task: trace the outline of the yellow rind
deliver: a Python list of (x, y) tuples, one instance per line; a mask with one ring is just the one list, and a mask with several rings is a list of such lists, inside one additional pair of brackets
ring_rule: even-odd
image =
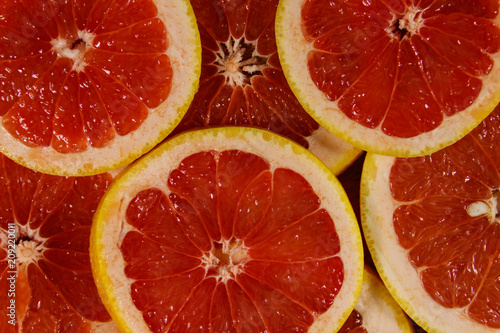
[[(88, 176), (103, 173), (129, 164), (149, 151), (169, 135), (182, 119), (199, 87), (199, 79), (201, 75), (201, 56), (202, 50), (200, 37), (196, 19), (189, 0), (178, 0), (167, 2), (163, 2), (159, 0), (154, 0), (157, 6), (168, 4), (185, 12), (185, 22), (184, 31), (189, 32), (190, 36), (189, 40), (182, 41), (194, 56), (190, 63), (182, 65), (190, 75), (184, 76), (182, 80), (190, 80), (186, 86), (179, 105), (175, 108), (169, 108), (168, 113), (172, 117), (169, 122), (157, 122), (158, 126), (162, 128), (155, 137), (151, 137), (149, 141), (140, 143), (139, 149), (130, 152), (126, 152), (131, 145), (123, 144), (117, 147), (89, 148), (82, 153), (64, 154), (57, 152), (50, 147), (29, 147), (15, 139), (0, 125), (0, 137), (3, 141), (0, 145), (0, 152), (17, 163), (35, 171), (58, 176)], [(106, 149), (111, 153), (120, 155), (110, 160), (107, 154)], [(139, 138), (144, 135), (137, 135)], [(100, 156), (98, 152), (103, 152)], [(134, 132), (138, 132), (140, 128)]]
[[(118, 177), (105, 194), (94, 216), (90, 242), (90, 254), (91, 266), (99, 293), (106, 308), (115, 322), (122, 332), (131, 332), (135, 331), (128, 322), (121, 303), (117, 289), (109, 274), (110, 268), (105, 255), (105, 244), (114, 241), (107, 238), (105, 228), (116, 219), (115, 210), (120, 205), (127, 205), (127, 200), (123, 201), (123, 196), (133, 196), (131, 183), (139, 179), (144, 179), (144, 173), (156, 160), (169, 155), (174, 150), (182, 150), (184, 146), (195, 150), (198, 144), (217, 137), (229, 143), (234, 138), (248, 143), (249, 147), (256, 146), (254, 142), (262, 140), (254, 150), (259, 151), (279, 146), (289, 153), (299, 156), (310, 174), (302, 176), (316, 178), (317, 182), (326, 183), (338, 198), (337, 208), (343, 207), (344, 211), (336, 213), (347, 217), (344, 226), (343, 234), (351, 248), (343, 249), (341, 253), (355, 254), (350, 269), (349, 285), (352, 287), (349, 293), (340, 293), (336, 299), (337, 303), (343, 301), (343, 311), (333, 319), (326, 316), (328, 312), (318, 317), (309, 332), (335, 332), (341, 327), (352, 311), (359, 295), (363, 279), (363, 249), (360, 232), (353, 209), (343, 188), (338, 180), (320, 159), (298, 144), (284, 137), (266, 130), (243, 127), (221, 127), (184, 132), (168, 140), (137, 161)], [(332, 198), (320, 198), (328, 202)], [(143, 184), (137, 186), (142, 189)], [(276, 164), (280, 166), (279, 160)]]
[[(106, 275), (107, 263), (103, 258), (94, 255), (90, 255), (90, 259), (93, 277), (100, 297), (105, 307), (115, 324), (122, 333), (132, 333), (125, 320), (119, 315), (118, 310), (114, 305), (118, 303), (117, 299), (111, 294), (103, 291), (112, 286), (111, 280), (107, 274)], [(99, 221), (106, 221), (106, 210), (98, 208), (103, 204), (101, 199), (101, 203), (98, 207), (93, 219), (93, 222), (91, 230), (90, 239), (89, 254), (102, 252), (104, 240), (98, 238), (101, 233), (102, 235), (103, 222)], [(111, 195), (108, 191), (106, 195)]]
[[(384, 155), (400, 157), (414, 157), (428, 155), (444, 148), (458, 141), (471, 131), (487, 117), (500, 102), (500, 52), (496, 53), (494, 57), (495, 65), (490, 74), (482, 78), (484, 84), (479, 97), (469, 109), (458, 113), (451, 117), (445, 117), (443, 121), (446, 125), (441, 125), (431, 131), (423, 133), (413, 138), (403, 138), (391, 137), (382, 133), (380, 129), (370, 129), (351, 120), (341, 112), (337, 105), (337, 101), (331, 102), (318, 90), (310, 77), (304, 74), (307, 69), (307, 64), (293, 62), (301, 54), (311, 48), (309, 44), (304, 42), (300, 26), (300, 17), (289, 18), (291, 14), (300, 16), (300, 9), (305, 0), (280, 0), (277, 11), (275, 25), (276, 41), (279, 59), (286, 79), (291, 89), (304, 109), (322, 126), (339, 138), (362, 150), (373, 153)], [(500, 26), (500, 14), (495, 20), (496, 24)]]

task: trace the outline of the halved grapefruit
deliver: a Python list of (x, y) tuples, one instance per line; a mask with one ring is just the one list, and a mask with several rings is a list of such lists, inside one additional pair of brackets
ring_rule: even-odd
[(342, 139), (367, 151), (387, 155), (405, 157), (426, 155), (452, 144), (468, 133), (490, 113), (500, 100), (500, 55), (499, 2), (488, 0), (463, 1), (447, 0), (423, 1), (377, 0), (330, 1), (322, 0), (282, 0), (279, 5), (276, 22), (276, 29), (278, 52), (285, 75), (293, 91), (306, 110), (324, 127)]
[(93, 214), (102, 196), (114, 177), (110, 174), (73, 178), (69, 178), (42, 174), (28, 169), (19, 165), (0, 154), (0, 332), (63, 332), (96, 333), (118, 332), (100, 299), (93, 279), (89, 258), (89, 238)]
[(189, 129), (228, 125), (253, 126), (264, 128), (283, 135), (307, 148), (326, 163), (335, 174), (342, 171), (361, 153), (360, 149), (354, 147), (322, 128), (302, 107), (292, 92), (285, 78), (278, 58), (274, 31), (275, 17), (278, 0), (265, 1), (253, 0), (222, 1), (216, 0), (190, 0), (199, 26), (202, 49), (202, 71), (199, 89), (185, 116), (173, 133), (179, 133)]
[(197, 88), (200, 73), (201, 55), (199, 36), (191, 6), (187, 0), (139, 0), (125, 1), (83, 0), (65, 1), (43, 0), (38, 1), (14, 0), (0, 3), (0, 83), (0, 151), (22, 165), (46, 173), (62, 175), (88, 175), (107, 171), (129, 163), (153, 147), (170, 133), (184, 115)]
[(123, 332), (330, 332), (338, 330), (351, 312), (356, 302), (362, 283), (363, 257), (360, 233), (352, 208), (339, 182), (321, 161), (301, 146), (272, 132), (253, 128), (227, 127), (186, 132), (175, 137), (160, 146), (133, 165), (110, 187), (95, 215), (91, 235), (91, 263), (99, 292), (114, 321)]
[(498, 202), (500, 185), (500, 107), (497, 107), (476, 129), (455, 144), (428, 156), (411, 158), (397, 158), (371, 154), (367, 155), (362, 175), (361, 198), (362, 223), (365, 238), (378, 271), (393, 296), (414, 321), (430, 332), (500, 332), (500, 231)]

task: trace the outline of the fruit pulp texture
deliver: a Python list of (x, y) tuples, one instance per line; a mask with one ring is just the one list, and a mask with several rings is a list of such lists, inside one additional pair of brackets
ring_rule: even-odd
[(88, 251), (90, 230), (93, 214), (101, 197), (111, 181), (111, 176), (106, 174), (81, 178), (70, 178), (46, 175), (29, 170), (0, 155), (0, 285), (3, 294), (0, 298), (0, 327), (14, 330), (14, 326), (7, 322), (10, 302), (14, 298), (16, 307), (15, 332), (41, 332), (52, 331), (90, 332), (90, 321), (106, 322), (111, 320), (99, 297), (92, 276)]
[(425, 157), (408, 159), (397, 159), (392, 167), (390, 177), (391, 192), (394, 199), (401, 204), (394, 212), (393, 217), (395, 231), (401, 246), (408, 251), (409, 260), (418, 272), (425, 289), (436, 302), (447, 308), (466, 308), (467, 315), (475, 321), (491, 327), (500, 328), (500, 295), (498, 291), (498, 279), (500, 272), (500, 231), (498, 213), (498, 190), (500, 186), (500, 148), (499, 143), (500, 109), (498, 106), (491, 115), (470, 134), (455, 144), (441, 151)]
[(167, 33), (164, 23), (157, 17), (158, 11), (152, 0), (124, 1), (78, 0), (72, 1), (24, 0), (4, 1), (0, 4), (0, 34), (7, 37), (0, 41), (0, 59), (2, 63), (0, 70), (0, 114), (2, 125), (16, 139), (29, 146), (38, 147), (51, 147), (62, 154), (83, 151), (91, 147), (104, 147), (116, 137), (125, 135), (137, 129), (147, 117), (149, 110), (159, 106), (169, 95), (173, 69), (165, 52), (168, 48)]
[(358, 311), (354, 310), (353, 311), (346, 321), (342, 327), (338, 332), (339, 333), (368, 333), (368, 330), (364, 327), (363, 326), (363, 317)]
[(304, 36), (315, 48), (308, 53), (308, 66), (312, 80), (330, 101), (338, 101), (338, 107), (347, 117), (368, 128), (378, 128), (387, 135), (404, 138), (413, 137), (437, 128), (445, 118), (465, 110), (475, 101), (483, 86), (483, 78), (489, 74), (494, 64), (491, 55), (500, 50), (500, 30), (492, 20), (498, 15), (499, 1), (485, 0), (464, 2), (451, 0), (425, 1), (399, 0), (384, 1), (378, 0), (357, 0), (346, 2), (331, 2), (320, 0), (306, 0), (301, 13)]
[(320, 200), (308, 182), (296, 172), (282, 168), (272, 169), (264, 159), (252, 154), (236, 150), (228, 150), (223, 152), (207, 151), (194, 154), (184, 159), (169, 175), (167, 182), (169, 194), (158, 188), (145, 189), (138, 193), (130, 203), (126, 212), (126, 221), (135, 229), (126, 233), (120, 246), (125, 263), (125, 275), (132, 280), (131, 291), (133, 302), (153, 332), (179, 331), (186, 332), (223, 331), (235, 332), (238, 328), (251, 331), (290, 332), (305, 332), (317, 316), (326, 311), (333, 303), (343, 283), (344, 266), (339, 254), (340, 246), (333, 219), (321, 206)]
[(274, 31), (274, 22), (278, 0), (268, 1), (242, 0), (227, 3), (211, 0), (192, 0), (191, 3), (198, 21), (202, 46), (202, 71), (199, 89), (190, 107), (174, 134), (194, 128), (222, 125), (249, 125), (267, 129), (285, 136), (308, 148), (307, 137), (320, 127), (301, 106), (292, 92), (283, 74), (278, 57)]

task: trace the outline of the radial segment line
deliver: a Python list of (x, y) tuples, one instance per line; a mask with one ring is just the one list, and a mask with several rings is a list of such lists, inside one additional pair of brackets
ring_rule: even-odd
[[(252, 244), (252, 247), (262, 244), (270, 238), (280, 234), (284, 232), (290, 228), (303, 221), (307, 218), (322, 210), (321, 206), (319, 208), (312, 212), (308, 214), (303, 216), (299, 219), (295, 221), (292, 222), (288, 225), (282, 229), (276, 230), (274, 233), (270, 234), (259, 242), (254, 244)], [(261, 221), (254, 226), (247, 234), (247, 236), (253, 232), (255, 232), (256, 229), (261, 227), (265, 222), (267, 215), (267, 210), (266, 209), (266, 213)]]
[[(314, 313), (314, 311), (298, 300), (294, 299), (290, 294), (285, 291), (281, 289), (278, 289), (270, 285), (265, 281), (254, 275), (246, 271), (245, 272), (245, 273), (256, 280), (265, 285), (271, 289), (279, 291), (282, 294), (288, 299), (296, 304), (300, 305), (302, 307), (311, 313)], [(261, 260), (257, 260), (255, 261), (259, 261)]]

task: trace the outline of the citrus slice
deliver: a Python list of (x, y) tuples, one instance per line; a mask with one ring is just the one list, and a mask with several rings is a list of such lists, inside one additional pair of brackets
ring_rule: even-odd
[(0, 154), (0, 290), (2, 294), (0, 298), (0, 332), (76, 332), (80, 333), (103, 332), (118, 332), (100, 299), (93, 279), (89, 258), (89, 238), (93, 214), (101, 198), (113, 178), (109, 173), (94, 176), (71, 178), (48, 175), (36, 172), (19, 165)]
[(377, 275), (370, 267), (365, 266), (363, 282), (359, 298), (353, 311), (338, 333), (383, 333), (412, 333), (413, 329), (411, 324), (406, 315), (395, 300), (394, 300)]
[(453, 145), (428, 156), (409, 158), (397, 158), (371, 154), (367, 155), (362, 175), (361, 198), (362, 223), (366, 241), (378, 271), (393, 296), (414, 321), (427, 330), (433, 332), (500, 332), (500, 297), (499, 272), (500, 236), (498, 210), (498, 202), (500, 183), (499, 160), (500, 110), (498, 106), (493, 113), (468, 135)]
[(278, 0), (264, 1), (248, 0), (227, 2), (215, 0), (192, 0), (191, 3), (198, 23), (202, 47), (202, 71), (199, 89), (184, 118), (173, 133), (179, 133), (190, 129), (226, 125), (254, 126), (267, 129), (285, 136), (304, 146), (325, 162), (334, 173), (340, 172), (360, 154), (361, 150), (352, 146), (324, 129), (304, 110), (292, 92), (283, 74), (277, 53), (274, 29), (275, 17)]
[(500, 55), (499, 2), (486, 0), (470, 1), (438, 0), (434, 1), (403, 1), (361, 0), (332, 2), (321, 0), (282, 0), (278, 8), (276, 23), (277, 47), (284, 73), (293, 91), (306, 110), (324, 127), (342, 139), (367, 151), (387, 155), (403, 157), (422, 156), (436, 151), (455, 142), (472, 130), (491, 112), (500, 100)]
[(152, 148), (170, 133), (184, 115), (197, 88), (201, 63), (201, 51), (198, 32), (192, 9), (187, 0), (159, 0), (107, 1), (96, 0), (54, 1), (45, 0), (35, 1), (2, 1), (0, 5), (0, 30), (3, 37), (0, 44), (0, 151), (22, 165), (41, 172), (60, 175), (85, 175), (101, 173), (125, 165)]
[(352, 208), (339, 182), (320, 160), (296, 143), (266, 130), (240, 127), (225, 127), (186, 132), (167, 141), (132, 166), (109, 189), (95, 215), (90, 244), (91, 263), (99, 292), (114, 321), (123, 332), (258, 332), (266, 330), (270, 332), (331, 332), (340, 328), (354, 307), (362, 282), (363, 257), (360, 233)]

